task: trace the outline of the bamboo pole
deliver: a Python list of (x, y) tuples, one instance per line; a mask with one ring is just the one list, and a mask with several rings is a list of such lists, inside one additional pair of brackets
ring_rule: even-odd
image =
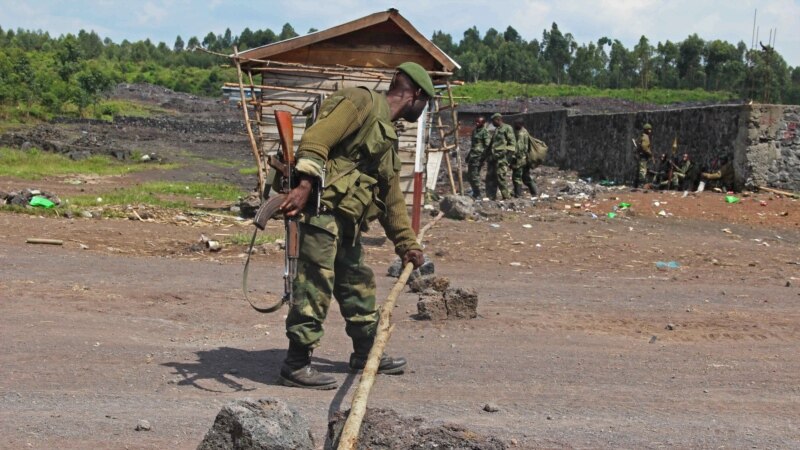
[[(265, 90), (269, 90), (291, 92), (307, 94), (312, 95), (318, 95), (323, 92), (317, 92), (320, 91), (330, 92), (334, 89), (321, 88), (317, 89), (317, 90), (287, 87), (271, 85), (251, 85), (250, 88), (253, 89), (253, 88)], [(239, 85), (236, 83), (225, 82), (223, 86), (230, 87), (236, 87)]]
[(256, 162), (258, 173), (258, 187), (259, 197), (263, 198), (265, 186), (265, 172), (260, 154), (259, 148), (252, 130), (251, 124), (248, 111), (247, 102), (244, 90), (243, 79), (241, 67), (238, 57), (238, 50), (235, 45), (233, 48), (235, 56), (234, 60), (237, 70), (241, 100), (241, 105), (248, 136), (251, 144), (251, 148)]
[[(253, 58), (240, 57), (237, 51), (232, 55), (216, 52), (200, 47), (195, 47), (191, 50), (202, 51), (206, 53), (227, 58), (233, 57), (238, 61), (252, 63), (259, 63), (268, 65), (272, 65), (288, 67), (307, 68), (324, 70), (328, 69), (324, 66), (307, 65), (300, 63), (293, 63), (259, 59)], [(392, 68), (385, 68), (385, 69), (374, 67), (353, 67), (340, 64), (336, 64), (334, 67), (347, 71), (362, 71), (366, 73), (375, 72), (382, 70), (393, 73), (396, 69)], [(429, 75), (439, 77), (449, 77), (453, 75), (453, 72), (441, 71), (427, 71)]]
[[(453, 124), (454, 139), (456, 155), (456, 160), (458, 179), (459, 193), (463, 194), (464, 192), (463, 174), (461, 154), (460, 152), (458, 131), (459, 127), (456, 108), (452, 107), (450, 110)], [(449, 80), (446, 83), (446, 89), (448, 94), (450, 105), (455, 105), (455, 101), (453, 97), (452, 89)]]
[[(447, 151), (442, 149), (447, 148), (446, 141), (446, 134), (443, 129), (444, 127), (439, 109), (439, 100), (435, 100), (437, 119), (437, 125), (439, 129), (439, 133), (441, 142), (441, 148), (437, 151)], [(451, 162), (450, 163), (449, 153), (443, 156), (443, 159), (445, 159), (447, 171), (452, 193), (457, 194), (455, 183), (453, 176)]]
[(775, 194), (781, 195), (793, 198), (800, 198), (800, 194), (795, 193), (776, 189), (762, 186), (757, 186), (758, 190), (761, 190)]
[[(358, 437), (366, 410), (369, 393), (373, 385), (384, 349), (395, 326), (390, 324), (390, 320), (397, 298), (405, 286), (413, 270), (413, 264), (407, 263), (380, 311), (380, 317), (375, 340), (351, 403), (351, 409), (339, 439), (338, 450), (355, 450), (358, 442)], [(441, 212), (419, 232), (417, 241), (421, 243), (425, 234), (445, 214)]]
[(54, 239), (34, 238), (27, 238), (25, 243), (33, 244), (56, 245), (63, 245), (63, 240)]

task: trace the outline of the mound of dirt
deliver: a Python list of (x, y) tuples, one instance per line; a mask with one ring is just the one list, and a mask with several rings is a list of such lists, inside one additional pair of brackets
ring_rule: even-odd
[[(451, 424), (434, 425), (428, 420), (418, 417), (408, 418), (398, 415), (395, 411), (386, 409), (372, 409), (368, 408), (360, 430), (358, 448), (367, 448), (375, 450), (442, 449), (500, 450), (508, 448), (506, 444), (497, 438), (492, 436), (487, 437), (459, 425)], [(325, 449), (334, 449), (345, 423), (348, 413), (339, 411), (329, 423), (329, 429)]]

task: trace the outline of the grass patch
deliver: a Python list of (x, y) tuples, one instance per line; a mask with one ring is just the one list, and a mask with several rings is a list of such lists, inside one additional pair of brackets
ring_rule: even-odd
[(89, 175), (119, 175), (156, 168), (164, 170), (179, 167), (175, 164), (145, 164), (130, 162), (121, 162), (106, 156), (96, 155), (80, 161), (74, 161), (65, 156), (33, 149), (26, 151), (17, 150), (4, 147), (0, 147), (0, 176), (11, 176), (31, 180), (35, 180), (50, 176), (59, 176), (85, 174)]
[(242, 175), (257, 175), (258, 173), (258, 168), (254, 166), (252, 167), (243, 168), (239, 169), (239, 173)]
[(156, 106), (139, 102), (127, 100), (102, 100), (95, 106), (89, 108), (94, 117), (103, 120), (112, 121), (114, 116), (139, 117), (147, 118), (156, 115), (166, 115), (173, 114), (172, 111)]
[[(243, 191), (235, 185), (220, 183), (183, 183), (161, 182), (150, 182), (137, 186), (117, 189), (113, 191), (98, 195), (83, 195), (68, 199), (70, 205), (85, 207), (89, 206), (114, 205), (144, 204), (169, 208), (189, 208), (192, 199), (206, 199), (232, 202), (244, 195)], [(98, 196), (103, 201), (97, 202)]]
[(54, 208), (26, 207), (14, 205), (6, 205), (0, 206), (0, 210), (13, 213), (47, 217), (62, 217), (70, 212), (75, 214), (75, 210), (70, 207), (65, 207), (63, 204)]
[(194, 159), (205, 162), (211, 165), (222, 168), (233, 168), (238, 167), (242, 164), (236, 161), (227, 160), (223, 159), (207, 159), (196, 157)]
[[(252, 233), (238, 233), (233, 235), (225, 237), (224, 242), (233, 245), (249, 245), (252, 238)], [(256, 246), (275, 242), (283, 237), (282, 235), (278, 235), (266, 233), (259, 233), (256, 238), (255, 244)]]
[(592, 87), (548, 84), (548, 85), (525, 84), (513, 82), (484, 81), (475, 83), (469, 83), (455, 88), (454, 95), (470, 97), (463, 103), (477, 103), (490, 100), (510, 99), (520, 97), (571, 97), (575, 96), (586, 97), (611, 98), (637, 102), (664, 105), (686, 102), (722, 102), (738, 99), (735, 94), (725, 91), (712, 92), (699, 89), (691, 90), (676, 90), (656, 88), (647, 90), (639, 89), (604, 89)]

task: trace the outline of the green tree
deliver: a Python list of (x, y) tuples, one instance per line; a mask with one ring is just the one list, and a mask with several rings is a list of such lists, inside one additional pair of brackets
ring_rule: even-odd
[(649, 44), (649, 40), (645, 36), (641, 36), (640, 40), (633, 50), (633, 55), (636, 59), (637, 63), (637, 70), (639, 74), (640, 83), (640, 87), (645, 90), (649, 88), (650, 82), (652, 75), (652, 59), (653, 47)]
[(434, 31), (431, 40), (436, 46), (444, 52), (451, 56), (455, 55), (457, 48), (453, 41), (452, 35), (439, 31)]
[(173, 46), (173, 51), (177, 52), (181, 52), (184, 51), (185, 46), (183, 40), (180, 35), (178, 35)]
[(287, 23), (283, 25), (280, 35), (278, 36), (278, 40), (284, 40), (289, 39), (295, 37), (299, 36), (298, 35), (292, 26), (288, 23)]
[(656, 55), (653, 62), (654, 65), (655, 79), (659, 87), (671, 89), (676, 89), (679, 85), (679, 75), (677, 65), (680, 54), (678, 45), (668, 40), (663, 44), (659, 42), (656, 48)]
[(703, 68), (703, 54), (705, 46), (705, 42), (695, 33), (686, 38), (679, 46), (679, 50), (678, 69), (682, 87), (691, 89), (704, 87), (705, 83), (705, 74)]
[(83, 54), (77, 39), (74, 35), (67, 34), (58, 45), (56, 51), (57, 71), (63, 81), (68, 81), (72, 75), (80, 69), (80, 63), (83, 58)]
[(574, 41), (569, 33), (567, 35), (563, 35), (554, 21), (549, 32), (545, 30), (543, 34), (544, 56), (545, 61), (549, 64), (553, 80), (559, 85), (565, 78), (566, 72), (571, 60), (571, 45)]

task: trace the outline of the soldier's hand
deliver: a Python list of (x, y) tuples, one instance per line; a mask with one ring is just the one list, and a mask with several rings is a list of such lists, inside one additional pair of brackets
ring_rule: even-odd
[(291, 190), (287, 195), (285, 201), (281, 204), (280, 209), (287, 217), (293, 217), (302, 212), (309, 198), (312, 188), (312, 182), (310, 178), (303, 177), (300, 181), (297, 187)]
[(416, 249), (412, 249), (407, 251), (406, 251), (402, 258), (403, 266), (407, 265), (409, 262), (412, 263), (415, 269), (419, 268), (424, 262), (424, 256), (422, 250)]

